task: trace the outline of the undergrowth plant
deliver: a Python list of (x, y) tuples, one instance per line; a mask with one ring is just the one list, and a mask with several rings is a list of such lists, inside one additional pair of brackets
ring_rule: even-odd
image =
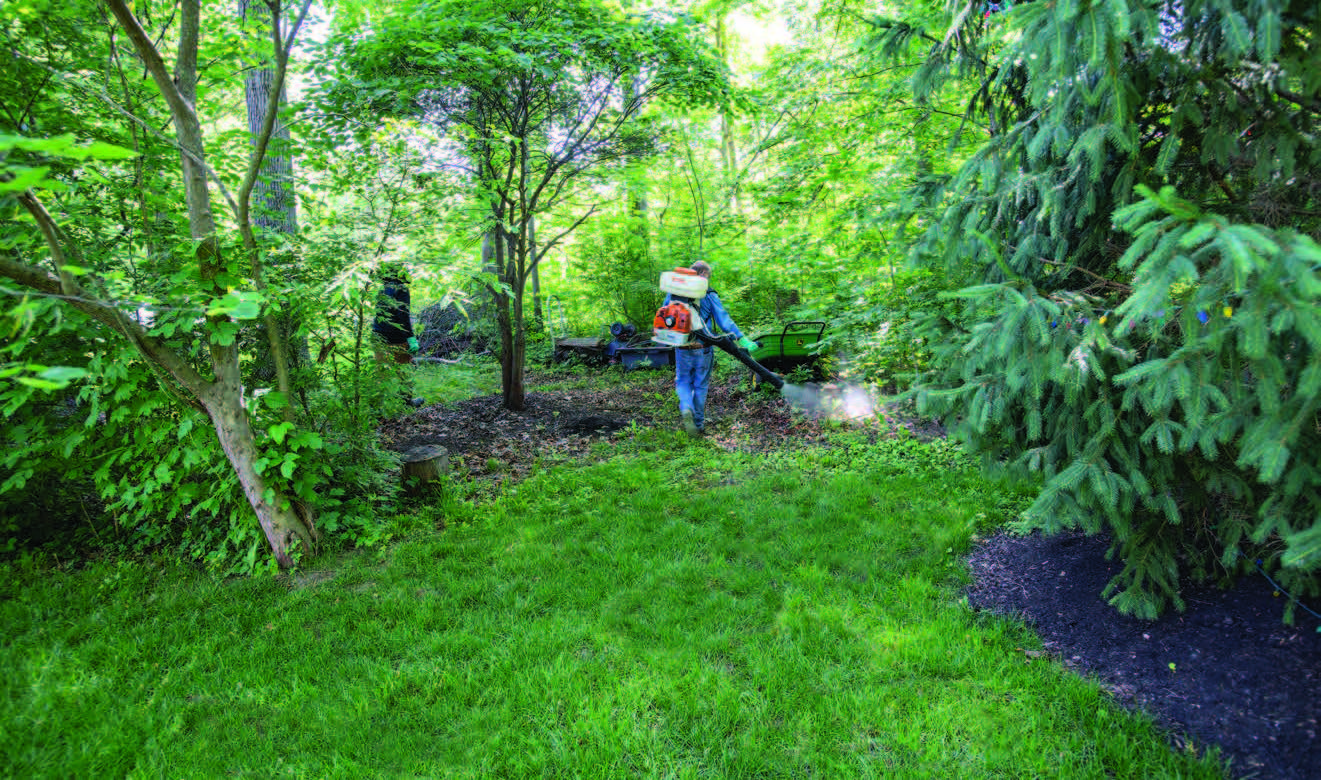
[(865, 377), (892, 392), (907, 391), (917, 377), (930, 370), (933, 356), (929, 330), (925, 325), (932, 320), (951, 323), (962, 319), (961, 307), (943, 295), (950, 287), (949, 276), (937, 270), (924, 268), (906, 268), (884, 276), (860, 292), (853, 284), (841, 285), (825, 315), (831, 319), (826, 341), (832, 351), (840, 353), (851, 375)]
[(429, 403), (446, 403), (499, 392), (500, 388), (499, 363), (491, 356), (462, 356), (457, 363), (440, 365), (419, 363), (412, 367), (413, 388)]
[[(0, 389), (0, 414), (5, 418), (5, 452), (0, 466), (0, 547), (13, 555), (25, 549), (42, 548), (67, 559), (98, 553), (129, 554), (168, 548), (223, 575), (271, 569), (263, 535), (205, 417), (170, 394), (132, 349), (96, 338), (97, 328), (75, 313), (65, 328), (12, 341), (5, 354), (23, 366), (37, 355), (62, 360), (78, 372), (75, 380), (8, 381)], [(370, 361), (357, 368), (371, 377), (298, 395), (294, 422), (284, 419), (285, 398), (279, 393), (258, 391), (244, 399), (254, 426), (263, 432), (255, 463), (262, 474), (313, 517), (324, 546), (370, 545), (379, 540), (379, 510), (392, 505), (397, 491), (396, 458), (381, 448), (375, 429), (382, 415), (400, 413), (406, 406), (394, 373)], [(371, 407), (362, 407), (346, 390), (357, 386), (372, 387)], [(60, 341), (75, 338), (74, 348), (61, 350)]]

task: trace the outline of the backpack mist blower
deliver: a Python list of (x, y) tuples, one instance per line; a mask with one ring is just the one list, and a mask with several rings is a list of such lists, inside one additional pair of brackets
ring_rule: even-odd
[(677, 268), (661, 273), (660, 290), (670, 295), (672, 301), (659, 309), (654, 317), (652, 341), (680, 348), (688, 347), (695, 342), (717, 347), (731, 355), (776, 389), (781, 391), (785, 380), (752, 359), (751, 355), (737, 344), (732, 335), (715, 336), (707, 327), (700, 314), (700, 300), (707, 294), (709, 286), (706, 278), (687, 268)]

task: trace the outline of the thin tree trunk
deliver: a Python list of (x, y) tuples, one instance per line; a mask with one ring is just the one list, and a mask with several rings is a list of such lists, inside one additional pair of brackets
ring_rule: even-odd
[[(527, 184), (530, 180), (529, 171), (529, 154), (527, 137), (523, 137), (520, 144), (520, 153), (521, 179), (519, 189), (520, 195), (521, 223), (526, 227), (519, 239), (523, 246), (519, 254), (519, 279), (530, 278), (533, 296), (535, 322), (540, 323), (543, 319), (540, 295), (539, 273), (537, 259), (535, 233), (535, 217), (527, 196)], [(523, 270), (525, 256), (528, 272), (524, 275)]]
[[(741, 211), (738, 192), (737, 155), (735, 146), (733, 119), (729, 111), (722, 111), (721, 116), (721, 156), (725, 182), (729, 196), (729, 207), (732, 214), (737, 215)], [(728, 36), (723, 14), (717, 21), (715, 30), (717, 50), (723, 62), (728, 66), (729, 60)]]
[[(649, 205), (647, 195), (647, 179), (644, 171), (638, 166), (631, 166), (627, 175), (628, 207), (628, 215), (631, 232), (637, 242), (642, 261), (648, 261), (650, 257)], [(634, 77), (628, 76), (625, 85), (625, 104), (631, 104), (636, 98), (636, 83)]]
[[(256, 212), (252, 219), (257, 234), (267, 246), (279, 242), (278, 236), (290, 237), (297, 234), (296, 204), (293, 189), (293, 167), (290, 152), (290, 132), (280, 113), (285, 103), (285, 94), (281, 83), (270, 135), (251, 192)], [(311, 364), (310, 353), (305, 336), (300, 337), (301, 321), (290, 301), (285, 301), (280, 314), (266, 315), (258, 329), (262, 337), (257, 343), (266, 345), (257, 355), (255, 372), (258, 377), (267, 380), (274, 378), (282, 391), (288, 393), (292, 391), (291, 368)], [(278, 73), (269, 60), (263, 59), (247, 68), (244, 83), (249, 128), (254, 149), (259, 148)], [(279, 30), (269, 30), (272, 24), (270, 8), (264, 3), (251, 0), (238, 0), (239, 21), (261, 32), (269, 32), (274, 46), (279, 47)], [(293, 406), (285, 406), (286, 419), (292, 419)], [(281, 256), (268, 250), (264, 253), (267, 260)], [(273, 271), (287, 271), (277, 259)], [(249, 250), (255, 253), (262, 249), (255, 247)], [(254, 271), (258, 279), (265, 275)]]
[[(517, 411), (523, 408), (523, 396), (517, 371), (518, 366), (515, 333), (516, 314), (519, 301), (502, 286), (492, 290), (492, 297), (495, 304), (497, 325), (501, 342), (500, 356), (502, 385), (502, 402), (505, 408)], [(498, 279), (512, 290), (518, 290), (516, 267), (510, 252), (510, 240), (505, 236), (501, 221), (497, 223), (492, 241), (494, 266), (498, 269)]]
[(536, 323), (544, 323), (539, 276), (539, 261), (536, 253), (535, 230), (535, 217), (529, 214), (527, 236), (528, 252), (531, 259), (531, 270), (530, 277), (534, 306), (534, 318)]
[(482, 270), (488, 273), (499, 274), (499, 269), (494, 266), (494, 240), (491, 232), (489, 230), (482, 235), (482, 240), (480, 250), (480, 258)]
[(512, 354), (509, 386), (504, 398), (506, 408), (515, 411), (525, 410), (526, 393), (525, 384), (526, 329), (524, 313), (525, 288), (521, 281), (516, 284), (514, 290), (511, 323), (511, 340)]

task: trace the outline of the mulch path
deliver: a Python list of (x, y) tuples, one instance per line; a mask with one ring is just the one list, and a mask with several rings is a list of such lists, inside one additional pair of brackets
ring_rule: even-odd
[[(999, 534), (983, 541), (967, 559), (974, 581), (967, 594), (974, 608), (1023, 618), (1041, 637), (1047, 654), (1078, 673), (1095, 677), (1121, 704), (1148, 712), (1169, 735), (1174, 748), (1202, 750), (1218, 744), (1234, 778), (1309, 780), (1321, 777), (1321, 743), (1317, 740), (1321, 706), (1321, 639), (1316, 620), (1299, 609), (1294, 627), (1282, 624), (1284, 601), (1261, 576), (1246, 577), (1230, 591), (1191, 585), (1182, 592), (1188, 609), (1149, 623), (1117, 614), (1099, 595), (1120, 565), (1104, 558), (1105, 540), (1073, 534), (1048, 537)], [(524, 478), (547, 453), (572, 456), (630, 426), (678, 426), (670, 373), (658, 371), (639, 376), (626, 386), (595, 390), (539, 391), (543, 377), (529, 373), (526, 409), (518, 413), (503, 409), (499, 396), (484, 396), (455, 404), (427, 406), (381, 426), (387, 444), (396, 449), (422, 444), (441, 444), (456, 456), (467, 477), (494, 486)], [(709, 442), (728, 449), (763, 451), (825, 443), (820, 421), (794, 413), (773, 393), (752, 393), (728, 382), (714, 384), (708, 400)], [(870, 426), (878, 436), (898, 425), (925, 439), (943, 433), (938, 426), (887, 408), (885, 425)]]

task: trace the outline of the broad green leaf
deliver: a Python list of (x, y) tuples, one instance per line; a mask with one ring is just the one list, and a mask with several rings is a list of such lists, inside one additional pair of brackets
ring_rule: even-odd
[(54, 366), (42, 370), (39, 375), (43, 379), (65, 383), (86, 377), (88, 372), (85, 368), (66, 366)]
[(315, 449), (320, 449), (324, 447), (324, 442), (319, 434), (314, 431), (298, 431), (291, 437), (289, 445), (291, 449), (296, 450), (304, 448)]
[(227, 315), (239, 320), (248, 320), (258, 318), (261, 313), (261, 304), (264, 299), (262, 295), (254, 291), (240, 291), (229, 293), (218, 299), (213, 300), (207, 311), (207, 316)]
[(19, 376), (16, 381), (21, 384), (45, 391), (52, 391), (62, 389), (67, 383), (56, 382), (40, 379), (33, 377)]
[(289, 406), (289, 401), (286, 395), (278, 390), (273, 390), (262, 395), (262, 399), (267, 408), (274, 410), (278, 410), (283, 409)]
[(5, 171), (13, 175), (8, 181), (0, 180), (0, 192), (20, 192), (33, 188), (45, 186), (49, 181), (46, 177), (50, 170), (48, 167), (33, 167), (17, 166), (19, 167), (0, 168), (0, 171)]
[(283, 422), (269, 427), (267, 432), (277, 444), (283, 443), (285, 436), (294, 426), (292, 422)]
[(235, 322), (220, 322), (212, 325), (211, 330), (211, 338), (214, 343), (223, 346), (231, 346), (234, 342), (239, 332), (240, 326)]
[(104, 142), (93, 142), (84, 146), (74, 147), (66, 151), (66, 156), (78, 159), (87, 159), (110, 160), (129, 159), (139, 156), (136, 151)]

